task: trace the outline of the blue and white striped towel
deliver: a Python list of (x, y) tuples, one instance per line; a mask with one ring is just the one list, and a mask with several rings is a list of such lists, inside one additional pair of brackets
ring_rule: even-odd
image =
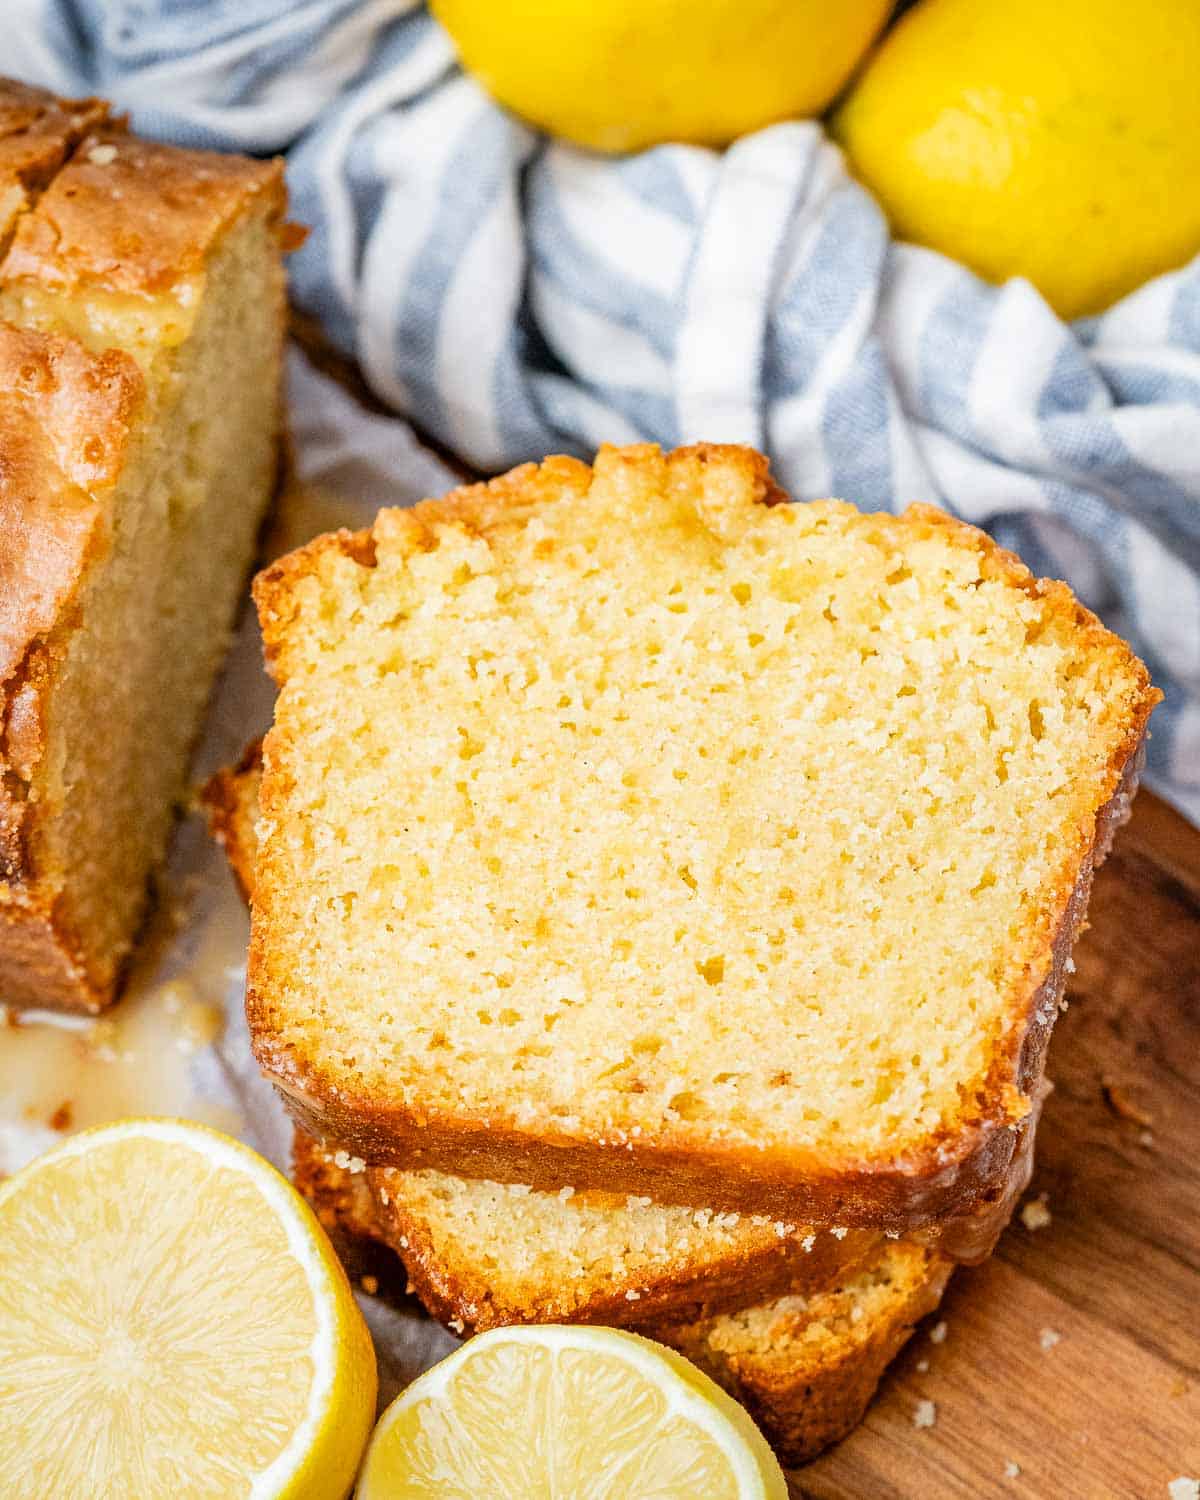
[(457, 69), (448, 38), (414, 0), (7, 0), (4, 68), (65, 92), (102, 91), (130, 110), (140, 130), (184, 142), (287, 153), (295, 214), (314, 230), (293, 264), (295, 295), (362, 366), (378, 394), (480, 468), (495, 469), (554, 450), (587, 452), (602, 440), (745, 440), (769, 451), (780, 481), (800, 498), (834, 493), (878, 509), (929, 499), (988, 529), (1039, 572), (1068, 578), (1083, 599), (1137, 646), (1167, 698), (1155, 717), (1149, 767), (1155, 784), (1200, 821), (1200, 261), (1149, 284), (1099, 318), (1064, 326), (1026, 282), (992, 288), (942, 256), (890, 241), (883, 218), (815, 124), (780, 124), (719, 153), (672, 146), (612, 161), (548, 143), (501, 112)]

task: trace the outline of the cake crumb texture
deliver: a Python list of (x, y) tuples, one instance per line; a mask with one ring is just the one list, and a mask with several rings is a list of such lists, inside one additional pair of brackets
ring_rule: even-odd
[[(458, 1321), (472, 1332), (522, 1322), (626, 1322), (656, 1314), (677, 1319), (750, 1302), (779, 1290), (820, 1290), (868, 1256), (881, 1237), (869, 1231), (830, 1232), (771, 1221), (761, 1216), (657, 1204), (648, 1197), (562, 1188), (554, 1192), (425, 1170), (369, 1168), (342, 1149), (323, 1147), (297, 1127), (293, 1155), (295, 1177), (322, 1186), (321, 1201), (340, 1196), (353, 1234), (384, 1238), (403, 1255), (421, 1299), (435, 1318)], [(251, 746), (236, 767), (216, 773), (201, 793), (214, 834), (223, 845), (248, 901), (253, 896), (261, 764), (257, 745)]]

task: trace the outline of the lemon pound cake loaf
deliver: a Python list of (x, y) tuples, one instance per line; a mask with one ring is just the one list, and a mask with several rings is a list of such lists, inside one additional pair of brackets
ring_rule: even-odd
[(148, 874), (163, 854), (200, 717), (225, 645), (276, 473), (280, 427), (280, 375), (285, 304), (282, 262), (284, 192), (280, 165), (159, 147), (104, 127), (80, 139), (55, 173), (24, 191), (0, 266), (0, 1004), (96, 1011), (112, 999), (145, 908)]
[(867, 516), (838, 501), (783, 505), (761, 456), (737, 447), (603, 449), (594, 468), (560, 457), (406, 511), (384, 510), (368, 532), (325, 536), (262, 572), (254, 586), (278, 703), (266, 742), (247, 1007), (256, 1056), (303, 1122), (374, 1165), (421, 1166), (553, 1189), (567, 1183), (763, 1214), (782, 1221), (906, 1229), (969, 1209), (999, 1192), (1027, 1117), (1096, 853), (1127, 802), (1154, 691), (1140, 662), (1059, 584), (1040, 581), (981, 533), (929, 508)]

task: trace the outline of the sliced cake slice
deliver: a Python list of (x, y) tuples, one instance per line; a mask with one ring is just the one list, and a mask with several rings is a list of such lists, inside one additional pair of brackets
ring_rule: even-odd
[(0, 830), (0, 1004), (96, 1012), (113, 998), (144, 911), (149, 873), (162, 858), (206, 698), (225, 648), (276, 474), (281, 426), (280, 384), (285, 303), (281, 252), (286, 242), (282, 165), (155, 146), (106, 128), (85, 138), (19, 217), (0, 267)]
[[(662, 1315), (682, 1321), (719, 1308), (736, 1307), (783, 1289), (806, 1291), (824, 1287), (869, 1253), (880, 1236), (871, 1231), (794, 1226), (755, 1216), (653, 1204), (652, 1200), (568, 1189), (549, 1192), (426, 1170), (370, 1169), (337, 1147), (324, 1147), (297, 1128), (293, 1157), (296, 1182), (315, 1185), (343, 1171), (343, 1220), (355, 1219), (359, 1238), (372, 1235), (401, 1250), (414, 1289), (430, 1312), (460, 1333), (525, 1322), (600, 1322), (623, 1325)], [(215, 836), (223, 844), (241, 888), (249, 898), (253, 890), (259, 779), (258, 748), (252, 745), (237, 767), (213, 776), (200, 794)]]
[(824, 1287), (869, 1255), (881, 1236), (873, 1231), (795, 1226), (752, 1215), (656, 1204), (649, 1198), (566, 1188), (553, 1192), (436, 1172), (367, 1169), (376, 1215), (390, 1244), (400, 1249), (416, 1292), (432, 1315), (462, 1334), (514, 1323), (591, 1322), (625, 1326), (663, 1317), (681, 1321), (744, 1305), (785, 1289), (805, 1291)]
[(1031, 1104), (1095, 858), (1128, 805), (1145, 724), (1157, 697), (1140, 662), (1058, 583), (1040, 581), (980, 532), (929, 508), (869, 516), (837, 501), (784, 505), (759, 454), (705, 445), (666, 454), (645, 446), (601, 451), (594, 468), (561, 457), (316, 541), (260, 574), (255, 593), (279, 698), (264, 749), (263, 832), (253, 914), (247, 1011), (257, 1056), (301, 1121), (373, 1164), (418, 1166), (553, 1189), (565, 1183), (766, 1215), (787, 1222), (907, 1229), (974, 1208), (1000, 1192)]
[(736, 1311), (686, 1324), (658, 1323), (642, 1331), (684, 1354), (739, 1400), (756, 1419), (784, 1465), (802, 1464), (846, 1436), (862, 1419), (889, 1364), (911, 1336), (917, 1323), (937, 1307), (955, 1264), (951, 1260), (911, 1240), (884, 1241), (865, 1261), (825, 1290), (809, 1296), (788, 1295)]
[[(692, 1322), (641, 1320), (640, 1331), (683, 1352), (750, 1410), (785, 1465), (804, 1463), (847, 1435), (861, 1420), (888, 1365), (912, 1333), (917, 1322), (938, 1305), (954, 1263), (912, 1240), (884, 1240), (863, 1261), (808, 1295), (793, 1293)], [(390, 1228), (373, 1216), (371, 1196), (363, 1191), (363, 1175), (341, 1166), (298, 1127), (295, 1134), (295, 1181), (354, 1265), (365, 1243), (372, 1254), (389, 1241)], [(409, 1250), (390, 1241), (395, 1252), (407, 1260)], [(452, 1331), (463, 1332), (457, 1320), (447, 1320)]]

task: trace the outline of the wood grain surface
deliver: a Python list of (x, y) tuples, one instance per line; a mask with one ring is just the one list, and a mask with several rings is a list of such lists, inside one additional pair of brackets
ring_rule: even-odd
[[(838, 1448), (791, 1477), (792, 1495), (807, 1500), (961, 1500), (995, 1496), (1045, 1500), (1169, 1500), (1168, 1482), (1181, 1475), (1200, 1479), (1200, 832), (1145, 791), (1094, 886), (1089, 928), (1078, 945), (1068, 1009), (1056, 1026), (1047, 1069), (1056, 1087), (1045, 1108), (1030, 1199), (1044, 1194), (1051, 1222), (1034, 1231), (1015, 1220), (986, 1266), (956, 1272), (940, 1313), (922, 1326), (891, 1371), (863, 1425)], [(915, 1427), (916, 1406), (927, 1399), (937, 1410), (932, 1428)], [(944, 1318), (945, 1338), (934, 1343), (929, 1330)]]

